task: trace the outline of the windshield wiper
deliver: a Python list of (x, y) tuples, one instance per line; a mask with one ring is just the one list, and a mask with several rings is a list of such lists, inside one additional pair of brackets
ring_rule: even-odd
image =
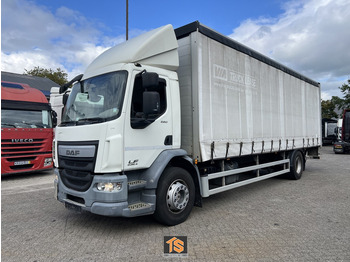
[(60, 125), (63, 126), (76, 126), (77, 125), (77, 121), (62, 121)]
[(104, 118), (99, 117), (95, 118), (86, 118), (78, 119), (80, 120), (76, 121), (77, 125), (81, 124), (85, 124), (100, 123), (104, 122), (107, 120)]
[(40, 123), (29, 123), (24, 121), (19, 124), (23, 124), (31, 127), (32, 128), (46, 128), (46, 126)]
[(4, 127), (12, 127), (16, 128), (17, 126), (13, 124), (5, 123), (1, 123), (1, 126)]
[(70, 126), (83, 125), (88, 124), (101, 123), (106, 121), (106, 119), (104, 118), (99, 117), (97, 118), (86, 118), (80, 119), (76, 121), (64, 121), (59, 125), (66, 126)]
[(34, 125), (38, 128), (46, 128), (46, 126), (45, 125), (36, 123), (37, 124), (32, 124)]

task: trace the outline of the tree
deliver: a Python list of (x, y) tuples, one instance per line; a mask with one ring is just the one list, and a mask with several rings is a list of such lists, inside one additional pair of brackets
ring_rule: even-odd
[(332, 102), (338, 110), (342, 112), (344, 108), (344, 99), (340, 98), (337, 96), (332, 96), (331, 102), (332, 100)]
[[(350, 108), (350, 79), (347, 79), (347, 84), (345, 83), (341, 86), (339, 88), (345, 97), (341, 98), (334, 96), (333, 95), (331, 100), (322, 100), (321, 102), (322, 114), (322, 118), (330, 118), (334, 117), (336, 118), (341, 117), (342, 113), (346, 108)], [(339, 117), (335, 111), (335, 109), (339, 110), (340, 111), (340, 115)]]
[(336, 106), (333, 101), (333, 97), (332, 96), (332, 100), (322, 100), (321, 103), (322, 114), (322, 118), (327, 118), (329, 119), (334, 118), (338, 118), (338, 114), (335, 112), (335, 108)]
[(61, 69), (62, 68), (57, 68), (56, 71), (49, 69), (42, 68), (38, 66), (36, 67), (33, 68), (35, 69), (29, 70), (25, 69), (24, 75), (28, 75), (42, 77), (50, 79), (61, 86), (66, 83), (68, 82), (68, 74)]
[(338, 88), (340, 89), (344, 96), (342, 103), (342, 108), (344, 109), (346, 108), (350, 108), (350, 79), (348, 79), (347, 82), (347, 84), (344, 84), (340, 87)]

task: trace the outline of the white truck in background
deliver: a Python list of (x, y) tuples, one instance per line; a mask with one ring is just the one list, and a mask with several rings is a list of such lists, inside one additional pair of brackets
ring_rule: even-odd
[(341, 120), (342, 121), (338, 121), (338, 125), (340, 122), (340, 130), (339, 128), (340, 134), (340, 138), (333, 145), (333, 149), (336, 154), (341, 153), (349, 153), (350, 151), (350, 108), (346, 109), (344, 109), (343, 116)]
[(82, 78), (83, 74), (77, 76), (67, 83), (60, 87), (52, 87), (50, 91), (50, 104), (53, 110), (56, 112), (57, 116), (57, 125), (61, 123), (64, 107), (66, 103), (70, 93), (72, 84), (78, 81)]
[(65, 94), (61, 94), (60, 91), (60, 87), (52, 87), (50, 91), (50, 103), (52, 110), (54, 110), (56, 112), (57, 116), (57, 124), (59, 124), (61, 123), (61, 119), (63, 112), (64, 106), (64, 102), (65, 102), (63, 98)]
[(343, 119), (338, 119), (337, 124), (337, 138), (338, 140), (342, 138), (342, 125)]
[(337, 139), (338, 134), (337, 133), (338, 129), (337, 122), (338, 124), (338, 120), (334, 119), (323, 118), (322, 121), (322, 145), (332, 145)]
[[(65, 106), (61, 123), (56, 129), (55, 146), (55, 182), (56, 198), (70, 209), (83, 210), (102, 215), (130, 217), (151, 214), (160, 222), (167, 225), (176, 225), (186, 220), (194, 205), (202, 206), (202, 198), (241, 186), (284, 174), (293, 179), (300, 179), (305, 166), (306, 156), (319, 158), (318, 150), (322, 142), (321, 127), (320, 84), (199, 23), (195, 22), (174, 30), (170, 24), (153, 30), (112, 48), (97, 57), (87, 68), (83, 76), (77, 77)], [(66, 86), (59, 91), (65, 93)]]

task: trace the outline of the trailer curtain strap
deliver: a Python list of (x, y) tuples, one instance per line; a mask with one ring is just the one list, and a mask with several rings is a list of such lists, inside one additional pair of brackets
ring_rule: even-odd
[(229, 147), (229, 142), (227, 142), (226, 146), (226, 150), (225, 159), (227, 159)]
[(211, 164), (215, 163), (214, 162), (214, 158), (213, 160), (214, 156), (214, 152), (215, 144), (214, 140), (211, 144)]
[(273, 150), (273, 140), (271, 140), (271, 148), (270, 152), (274, 151)]

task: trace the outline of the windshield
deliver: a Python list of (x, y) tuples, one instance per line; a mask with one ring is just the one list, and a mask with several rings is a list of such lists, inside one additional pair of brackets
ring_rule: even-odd
[(77, 83), (73, 86), (63, 113), (61, 125), (77, 125), (98, 123), (118, 118), (121, 112), (127, 78), (127, 71), (118, 71), (97, 76)]
[(336, 134), (337, 127), (337, 123), (328, 123), (327, 128), (327, 132), (328, 136), (335, 136)]
[(4, 128), (52, 128), (52, 124), (50, 112), (47, 110), (33, 111), (35, 110), (27, 110), (7, 109), (1, 109), (1, 127)]

